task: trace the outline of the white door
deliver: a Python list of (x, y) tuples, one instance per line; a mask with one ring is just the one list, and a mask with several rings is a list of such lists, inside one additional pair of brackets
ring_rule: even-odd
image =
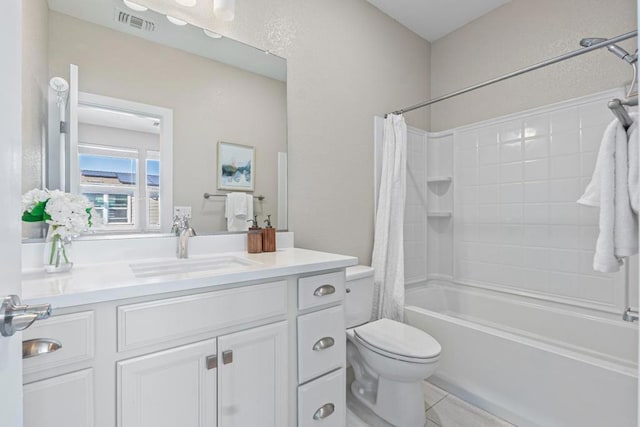
[(216, 339), (204, 341), (142, 356), (117, 363), (118, 415), (118, 427), (209, 427), (216, 425), (216, 367), (214, 362), (216, 355)]
[(224, 336), (218, 338), (218, 388), (219, 392), (218, 409), (218, 427), (256, 426), (265, 427), (280, 427), (288, 425), (287, 414), (288, 395), (287, 384), (287, 322), (281, 322)]
[[(0, 299), (12, 293), (20, 296), (21, 242), (20, 202), (21, 194), (21, 67), (22, 62), (21, 41), (22, 4), (20, 0), (3, 0), (0, 22), (0, 80), (2, 87), (0, 94), (0, 184), (0, 194), (2, 198), (2, 208), (0, 214)], [(22, 427), (22, 389), (21, 338), (19, 333), (10, 338), (0, 336), (0, 383), (2, 387), (0, 402), (1, 424), (12, 427)]]

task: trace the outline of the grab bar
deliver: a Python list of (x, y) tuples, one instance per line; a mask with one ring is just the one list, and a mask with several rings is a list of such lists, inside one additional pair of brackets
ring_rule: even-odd
[(633, 322), (638, 320), (640, 316), (638, 312), (633, 310), (629, 307), (624, 312), (622, 318), (624, 321)]

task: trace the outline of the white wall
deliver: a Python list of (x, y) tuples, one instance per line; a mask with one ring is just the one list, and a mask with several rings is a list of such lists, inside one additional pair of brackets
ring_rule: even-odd
[[(287, 59), (287, 75), (289, 162), (289, 227), (295, 232), (296, 246), (358, 256), (361, 263), (370, 263), (373, 238), (373, 117), (422, 100), (429, 97), (429, 58), (430, 44), (382, 13), (364, 0), (269, 0), (244, 0), (236, 2), (236, 20), (227, 24), (216, 21), (211, 12), (202, 15), (184, 10), (182, 16), (188, 21), (258, 47), (270, 50)], [(409, 125), (428, 129), (428, 110), (422, 110), (407, 116)], [(162, 9), (165, 5), (151, 0), (138, 0), (139, 3)], [(211, 10), (211, 0), (206, 0), (206, 10)]]
[[(636, 0), (511, 0), (510, 2), (433, 43), (431, 53), (431, 88), (433, 96), (439, 96), (579, 48), (579, 40), (586, 37), (611, 37), (637, 29)], [(630, 66), (603, 49), (562, 63), (437, 104), (432, 107), (431, 130), (438, 131), (548, 104), (621, 86), (631, 80), (632, 74)], [(632, 53), (638, 44), (633, 39), (620, 44)]]
[(174, 145), (173, 149), (174, 205), (192, 206), (193, 226), (200, 233), (225, 231), (224, 198), (203, 199), (203, 193), (216, 191), (217, 142), (222, 140), (256, 147), (255, 193), (265, 195), (265, 202), (256, 202), (255, 213), (261, 216), (271, 213), (273, 222), (277, 224), (277, 152), (287, 152), (286, 107), (286, 83), (241, 70), (227, 65), (89, 23), (55, 12), (49, 12), (49, 49), (50, 71), (52, 75), (67, 76), (70, 62), (79, 66), (79, 89), (86, 92), (164, 107), (173, 109)]

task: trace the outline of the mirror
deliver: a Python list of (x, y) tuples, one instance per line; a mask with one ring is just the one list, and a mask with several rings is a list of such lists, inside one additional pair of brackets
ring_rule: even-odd
[[(191, 224), (199, 234), (229, 232), (225, 211), (227, 193), (245, 191), (260, 222), (269, 214), (275, 228), (287, 229), (286, 166), (287, 161), (286, 60), (271, 54), (150, 10), (133, 11), (120, 0), (30, 0), (24, 11), (23, 156), (23, 192), (36, 188), (62, 189), (87, 195), (95, 205), (100, 224), (99, 234), (169, 232), (176, 209), (191, 214)], [(246, 153), (219, 156), (220, 142), (242, 146)], [(24, 237), (41, 237), (42, 229), (26, 224)]]

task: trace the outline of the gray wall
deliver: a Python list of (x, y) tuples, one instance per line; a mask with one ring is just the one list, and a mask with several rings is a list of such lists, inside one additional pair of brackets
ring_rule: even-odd
[[(433, 43), (431, 53), (431, 90), (433, 96), (438, 96), (579, 48), (579, 39), (586, 37), (611, 37), (637, 29), (636, 0), (513, 0), (512, 1)], [(431, 114), (432, 130), (437, 131), (459, 126), (620, 86), (630, 81), (632, 76), (631, 67), (605, 50), (601, 50), (565, 62), (434, 105)], [(636, 38), (620, 44), (631, 53), (635, 50)]]

